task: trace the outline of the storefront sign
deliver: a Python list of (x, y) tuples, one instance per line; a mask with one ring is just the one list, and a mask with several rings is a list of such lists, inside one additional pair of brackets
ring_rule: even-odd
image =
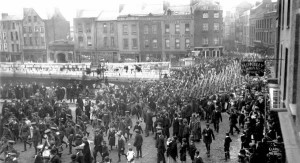
[(256, 76), (256, 75), (260, 76), (264, 76), (265, 66), (265, 62), (261, 61), (244, 61), (242, 62), (241, 63), (241, 74), (244, 75), (248, 74), (250, 76)]

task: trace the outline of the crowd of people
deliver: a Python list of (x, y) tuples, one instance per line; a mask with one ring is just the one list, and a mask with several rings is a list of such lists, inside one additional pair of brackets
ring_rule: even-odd
[[(127, 85), (110, 85), (102, 86), (93, 99), (89, 98), (86, 87), (80, 83), (69, 84), (64, 91), (59, 91), (62, 87), (55, 84), (47, 87), (54, 87), (51, 93), (43, 91), (45, 86), (36, 84), (28, 84), (31, 91), (20, 91), (20, 84), (16, 85), (9, 84), (2, 88), (1, 98), (11, 100), (4, 101), (1, 114), (0, 136), (2, 136), (0, 154), (4, 152), (7, 160), (16, 158), (19, 154), (12, 146), (20, 140), (24, 145), (24, 151), (28, 150), (27, 145), (34, 146), (35, 152), (35, 163), (47, 159), (54, 163), (59, 162), (63, 150), (68, 150), (73, 162), (86, 163), (99, 161), (111, 162), (110, 151), (116, 146), (118, 153), (117, 161), (121, 161), (123, 154), (130, 163), (142, 157), (143, 136), (148, 137), (152, 131), (155, 137), (157, 152), (157, 162), (166, 162), (166, 157), (169, 162), (181, 161), (186, 163), (188, 154), (193, 162), (198, 163), (204, 162), (200, 155), (200, 150), (194, 145), (202, 140), (205, 144), (207, 157), (210, 157), (210, 146), (219, 130), (219, 125), (222, 121), (222, 114), (228, 114), (230, 131), (224, 133), (224, 158), (230, 159), (230, 151), (231, 135), (235, 134), (234, 131), (241, 135), (241, 149), (239, 155), (239, 162), (245, 163), (250, 162), (269, 162), (269, 146), (283, 147), (279, 124), (275, 114), (271, 113), (267, 108), (268, 97), (262, 93), (266, 88), (266, 84), (263, 79), (258, 77), (254, 80), (249, 77), (243, 77), (239, 75), (239, 61), (229, 58), (204, 60), (198, 65), (173, 72), (171, 78), (149, 82), (133, 82)], [(65, 99), (76, 103), (75, 117)], [(126, 143), (131, 139), (134, 134), (134, 142), (125, 153)], [(91, 148), (91, 143), (86, 137), (94, 133), (93, 150)], [(87, 130), (88, 125), (93, 127), (92, 133)], [(132, 120), (132, 116), (136, 116), (136, 125)], [(204, 120), (206, 128), (200, 128)], [(101, 159), (96, 157), (99, 151)], [(74, 154), (73, 147), (75, 147), (76, 153)], [(132, 148), (136, 147), (136, 153)], [(144, 122), (145, 128), (141, 127)]]

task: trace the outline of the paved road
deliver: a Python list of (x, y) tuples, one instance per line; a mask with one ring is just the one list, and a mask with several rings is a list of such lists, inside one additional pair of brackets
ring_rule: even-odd
[[(223, 141), (225, 137), (225, 133), (229, 131), (229, 125), (228, 116), (226, 113), (222, 113), (223, 121), (220, 125), (220, 132), (215, 134), (216, 140), (212, 142), (211, 151), (211, 155), (209, 158), (205, 155), (206, 151), (204, 143), (202, 142), (196, 144), (197, 149), (200, 150), (203, 159), (205, 163), (218, 163), (225, 162), (224, 158), (223, 145)], [(144, 137), (143, 152), (143, 158), (136, 159), (136, 163), (152, 163), (156, 162), (156, 156), (157, 152), (155, 146), (155, 141), (152, 134), (148, 137)], [(239, 135), (236, 134), (231, 137), (233, 141), (231, 144), (231, 159), (226, 162), (237, 162), (237, 155), (239, 151), (240, 147), (240, 142)], [(31, 163), (34, 159), (32, 158), (34, 153), (34, 147), (28, 148), (26, 152), (21, 152), (20, 156), (19, 163)], [(66, 148), (63, 153), (62, 160), (63, 163), (70, 162), (70, 155), (67, 155), (68, 150)], [(110, 154), (110, 159), (111, 157), (114, 163), (118, 161), (117, 150), (113, 149)], [(14, 147), (19, 151), (23, 151), (23, 145), (20, 141)], [(75, 105), (71, 103), (71, 107), (73, 111), (73, 114), (75, 114)], [(134, 135), (127, 143), (133, 144)], [(205, 121), (201, 121), (202, 129), (205, 127)], [(93, 140), (93, 135), (91, 134), (88, 138), (89, 140)], [(126, 163), (125, 157), (122, 157), (122, 163)], [(134, 125), (137, 117), (132, 117)], [(187, 158), (187, 163), (191, 162), (189, 155)], [(146, 127), (144, 123), (142, 123), (142, 128)], [(100, 156), (98, 156), (97, 161), (101, 160)], [(89, 125), (88, 131), (92, 129)], [(126, 145), (126, 152), (128, 148), (128, 145)], [(107, 136), (103, 139), (107, 140)], [(172, 133), (172, 128), (170, 130)], [(93, 143), (92, 146), (93, 148)]]

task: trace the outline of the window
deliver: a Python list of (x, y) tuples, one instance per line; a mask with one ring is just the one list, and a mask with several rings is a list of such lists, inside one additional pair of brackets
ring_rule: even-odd
[(92, 46), (92, 41), (91, 36), (87, 36), (87, 46)]
[(78, 32), (81, 33), (83, 32), (83, 28), (81, 23), (79, 23), (78, 26)]
[(219, 12), (214, 12), (214, 18), (219, 18)]
[(203, 38), (203, 45), (208, 45), (208, 38)]
[(129, 47), (128, 43), (128, 39), (123, 39), (123, 49), (128, 49)]
[(26, 42), (27, 38), (28, 37), (24, 37), (24, 45), (27, 45), (27, 40)]
[(83, 37), (81, 36), (79, 36), (78, 39), (79, 44), (82, 44), (83, 42)]
[(111, 37), (111, 47), (115, 47), (115, 44), (114, 37)]
[(13, 21), (12, 25), (12, 29), (15, 29), (15, 23)]
[(39, 27), (37, 26), (35, 26), (35, 32), (39, 32)]
[(89, 23), (87, 24), (86, 25), (86, 33), (91, 33), (91, 24)]
[(220, 38), (216, 37), (214, 39), (214, 45), (219, 45), (219, 39)]
[(19, 44), (16, 44), (16, 51), (19, 52)]
[(40, 31), (41, 29), (41, 33), (44, 33), (44, 27), (41, 27)]
[(133, 39), (132, 40), (132, 47), (133, 49), (137, 49), (137, 39), (135, 38)]
[[(45, 40), (43, 36), (41, 36), (40, 40), (41, 38), (41, 45), (44, 45), (45, 44)], [(83, 38), (82, 37), (82, 39), (83, 39)]]
[(11, 33), (11, 41), (13, 41), (14, 40), (13, 33), (12, 31)]
[(12, 52), (14, 52), (14, 44), (11, 45), (12, 49)]
[(170, 48), (170, 41), (171, 40), (167, 39), (165, 41), (165, 48), (168, 49)]
[(148, 25), (144, 25), (144, 34), (148, 34), (149, 33), (149, 29)]
[(190, 48), (190, 39), (188, 38), (186, 39), (185, 40), (185, 48)]
[(203, 18), (208, 18), (208, 12), (203, 12)]
[(208, 23), (203, 23), (203, 31), (208, 31)]
[(6, 32), (3, 32), (3, 40), (6, 40), (7, 37)]
[(290, 10), (291, 7), (290, 2), (291, 4), (290, 0), (288, 0), (287, 4), (288, 2), (287, 11), (287, 25), (286, 23), (287, 27), (288, 29), (290, 25), (290, 13), (291, 15)]
[(170, 29), (168, 28), (170, 28), (169, 25), (170, 24), (165, 24), (165, 33), (168, 34), (170, 33)]
[(180, 48), (180, 39), (175, 39), (175, 48), (178, 49)]
[(107, 24), (105, 22), (103, 25), (103, 33), (107, 33)]
[(107, 47), (108, 46), (108, 42), (107, 37), (104, 37), (104, 47)]
[(4, 43), (4, 51), (7, 51), (7, 43)]
[(2, 44), (0, 42), (0, 51), (2, 51)]
[(110, 33), (114, 33), (114, 24), (112, 23), (110, 23)]
[(149, 48), (149, 40), (145, 40), (144, 42), (145, 48)]
[(219, 31), (219, 23), (214, 23), (214, 29), (215, 31)]
[(28, 22), (31, 22), (31, 16), (28, 16)]
[(180, 25), (179, 24), (175, 24), (175, 33), (178, 34), (180, 33)]
[(39, 43), (38, 39), (40, 38), (37, 36), (35, 38), (35, 45), (38, 45)]
[(136, 35), (137, 33), (137, 25), (135, 24), (133, 24), (131, 25), (132, 35)]
[(157, 25), (152, 25), (152, 34), (157, 34)]
[(29, 45), (33, 45), (32, 37), (29, 37)]
[(18, 32), (15, 32), (15, 37), (17, 41), (18, 39)]
[(26, 33), (27, 31), (27, 27), (23, 27), (23, 33)]
[(190, 33), (190, 24), (185, 24), (185, 33)]
[(157, 39), (153, 39), (152, 44), (153, 44), (153, 48), (157, 48), (158, 47), (157, 43)]
[[(123, 25), (123, 30), (122, 28), (123, 32), (123, 35), (127, 35), (128, 33), (128, 25)], [(127, 42), (128, 44), (128, 39)]]
[(29, 31), (29, 33), (32, 33), (32, 27), (28, 27)]
[(37, 22), (37, 16), (34, 16), (34, 22)]

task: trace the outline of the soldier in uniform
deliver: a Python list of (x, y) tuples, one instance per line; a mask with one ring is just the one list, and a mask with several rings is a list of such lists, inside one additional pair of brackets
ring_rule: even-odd
[(95, 146), (94, 145), (94, 150), (93, 155), (96, 163), (97, 157), (97, 153), (99, 152), (101, 156), (102, 154), (102, 145), (103, 137), (102, 132), (98, 129), (95, 130), (94, 144)]
[(75, 134), (75, 130), (73, 126), (72, 128), (72, 124), (69, 122), (67, 122), (67, 128), (65, 130), (65, 136), (66, 136), (68, 140), (69, 150), (69, 155), (72, 154), (72, 143), (74, 139)]
[(20, 128), (20, 132), (21, 138), (24, 144), (24, 151), (22, 152), (27, 151), (26, 146), (26, 144), (29, 144), (31, 148), (31, 143), (28, 142), (28, 138), (30, 135), (30, 129), (28, 125), (26, 123), (26, 118), (23, 118), (23, 120), (22, 124)]
[(32, 122), (31, 124), (33, 127), (33, 132), (32, 139), (33, 145), (35, 149), (35, 155), (37, 154), (38, 150), (37, 148), (38, 144), (41, 140), (41, 135), (38, 127), (36, 123), (37, 122)]
[(130, 129), (131, 129), (133, 124), (132, 123), (131, 117), (129, 115), (129, 111), (126, 111), (126, 115), (125, 119), (126, 127), (125, 132), (127, 136), (127, 138), (125, 139), (129, 140), (132, 136), (131, 132), (130, 134)]
[(7, 144), (4, 146), (3, 147), (0, 152), (0, 156), (3, 152), (5, 156), (5, 160), (6, 159), (9, 153), (15, 153), (17, 157), (19, 156), (19, 152), (16, 152), (18, 151), (14, 149), (13, 144), (16, 142), (12, 140), (8, 140)]

